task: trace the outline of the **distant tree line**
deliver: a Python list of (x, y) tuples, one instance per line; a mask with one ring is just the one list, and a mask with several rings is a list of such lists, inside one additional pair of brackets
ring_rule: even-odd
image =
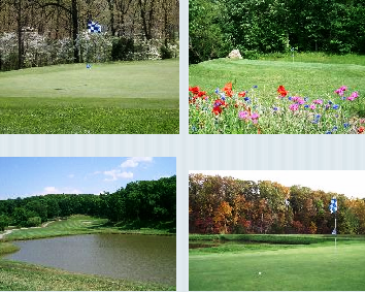
[(331, 234), (334, 228), (335, 214), (331, 214), (329, 208), (330, 202), (333, 197), (337, 197), (338, 209), (336, 213), (337, 219), (337, 234), (365, 234), (365, 199), (348, 198), (342, 194), (330, 193), (319, 190), (313, 190), (307, 187), (296, 185), (290, 187), (284, 186), (276, 182), (266, 181), (258, 181), (258, 182), (235, 179), (231, 177), (209, 176), (201, 174), (190, 174), (189, 179), (189, 227), (191, 233), (209, 234), (218, 233), (249, 233), (272, 234)]
[(213, 58), (226, 57), (232, 48), (237, 48), (246, 56), (251, 56), (256, 53), (287, 52), (293, 48), (297, 51), (320, 51), (329, 53), (344, 54), (351, 52), (361, 54), (365, 54), (365, 0), (360, 0), (190, 0), (189, 20), (190, 24), (189, 32), (190, 36), (190, 63), (196, 63)]
[[(138, 60), (143, 59), (170, 58), (178, 56), (179, 23), (179, 0), (35, 0), (0, 0), (0, 71), (55, 64), (86, 62), (100, 62), (120, 60)], [(97, 21), (102, 27), (102, 33), (86, 34), (88, 20)]]
[(4, 230), (8, 226), (28, 227), (39, 226), (43, 222), (57, 218), (61, 218), (65, 219), (73, 214), (82, 214), (109, 219), (112, 223), (121, 223), (130, 224), (135, 227), (164, 225), (174, 229), (176, 224), (176, 175), (168, 178), (164, 178), (154, 181), (140, 181), (128, 183), (125, 188), (121, 188), (113, 193), (103, 193), (99, 195), (87, 194), (75, 195), (77, 194), (52, 194), (41, 196), (35, 196), (23, 198), (0, 200), (0, 230)]

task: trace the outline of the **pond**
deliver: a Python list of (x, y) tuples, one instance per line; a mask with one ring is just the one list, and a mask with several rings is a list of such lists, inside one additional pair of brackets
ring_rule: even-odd
[(20, 247), (20, 251), (6, 256), (4, 258), (68, 270), (67, 271), (101, 275), (115, 278), (147, 282), (163, 283), (176, 286), (176, 236), (136, 235), (112, 234), (94, 234), (92, 235), (82, 235), (32, 240), (16, 241), (12, 243)]

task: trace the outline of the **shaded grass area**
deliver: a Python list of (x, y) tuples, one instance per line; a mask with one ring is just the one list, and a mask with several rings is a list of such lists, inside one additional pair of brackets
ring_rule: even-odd
[(148, 284), (129, 281), (112, 279), (93, 275), (87, 275), (72, 273), (61, 270), (34, 265), (4, 260), (0, 260), (0, 290), (5, 291), (155, 291), (176, 290), (175, 287), (157, 284)]
[[(364, 277), (365, 273), (361, 267), (365, 264), (365, 242), (363, 237), (338, 237), (336, 249), (333, 237), (327, 237), (322, 241), (314, 241), (309, 244), (291, 244), (279, 243), (274, 239), (273, 244), (267, 243), (249, 243), (246, 239), (236, 240), (232, 236), (229, 241), (219, 241), (211, 236), (200, 236), (192, 235), (189, 242), (194, 245), (203, 244), (203, 247), (190, 249), (189, 264), (189, 290), (205, 291), (210, 290), (221, 291), (228, 290), (235, 291), (239, 290), (246, 291), (323, 291), (354, 291), (363, 290), (365, 283)], [(303, 238), (308, 237), (318, 239), (320, 235), (313, 236), (299, 236)], [(267, 242), (272, 242), (273, 237), (268, 236)], [(282, 236), (289, 239), (291, 236)]]
[(138, 134), (175, 134), (179, 133), (179, 104), (178, 99), (118, 98), (32, 98), (28, 97), (10, 98), (0, 98), (0, 134)]
[(84, 64), (74, 64), (25, 69), (7, 72), (0, 72), (0, 134), (177, 134), (179, 130), (179, 60), (164, 60), (157, 61), (121, 62), (105, 64), (94, 64), (91, 69), (86, 69)]
[[(189, 234), (189, 241), (193, 242), (196, 241), (229, 241), (252, 242), (262, 243), (283, 244), (305, 244), (320, 243), (334, 240), (332, 235), (327, 235), (287, 234), (283, 235), (279, 234), (210, 234), (206, 235), (198, 234)], [(338, 237), (345, 241), (352, 240), (365, 240), (365, 238), (360, 236), (343, 235)]]
[[(351, 64), (365, 66), (365, 56), (361, 55), (352, 54), (340, 55), (327, 54), (322, 52), (294, 52), (294, 63), (297, 62), (321, 63), (330, 64)], [(270, 61), (280, 61), (293, 62), (292, 52), (288, 53), (281, 53), (259, 54), (255, 56), (249, 57), (247, 59), (265, 60)]]

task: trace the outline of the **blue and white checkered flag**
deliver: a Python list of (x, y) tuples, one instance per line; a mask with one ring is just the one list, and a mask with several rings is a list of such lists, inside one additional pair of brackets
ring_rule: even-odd
[(88, 32), (91, 33), (95, 33), (93, 32), (100, 33), (101, 33), (101, 25), (100, 25), (96, 22), (90, 21), (89, 19), (88, 24)]
[(335, 228), (332, 232), (332, 235), (336, 235), (337, 233), (336, 229)]
[(332, 197), (331, 202), (329, 208), (331, 212), (331, 214), (335, 212), (337, 212), (337, 199), (333, 198)]

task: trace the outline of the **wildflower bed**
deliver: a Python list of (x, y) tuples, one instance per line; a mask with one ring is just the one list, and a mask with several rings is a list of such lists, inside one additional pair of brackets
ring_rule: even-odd
[[(271, 77), (265, 73), (264, 69), (256, 79), (246, 74), (245, 69), (240, 73), (236, 64), (260, 64), (259, 61), (231, 61), (217, 60), (203, 63), (204, 70), (193, 68), (190, 74), (190, 80), (204, 80), (203, 77), (197, 77), (197, 72), (201, 76), (206, 72), (206, 78), (214, 76), (211, 80), (217, 80), (213, 74), (222, 73), (224, 63), (228, 64), (227, 69), (229, 73), (220, 75), (235, 81), (224, 80), (229, 82), (219, 88), (202, 88), (193, 83), (189, 90), (189, 111), (190, 115), (189, 130), (190, 134), (278, 134), (282, 133), (291, 134), (363, 134), (365, 130), (365, 120), (362, 116), (364, 115), (365, 101), (360, 89), (340, 84), (325, 93), (318, 94), (313, 88), (298, 89), (297, 85), (291, 80), (294, 79), (301, 84), (299, 72), (306, 78), (319, 78), (323, 77), (332, 82), (338, 82), (337, 71), (344, 70), (326, 65), (324, 74), (318, 73), (316, 77), (310, 76), (312, 68), (306, 72), (301, 68), (293, 73), (292, 79), (286, 72), (281, 76), (280, 70), (288, 71), (288, 68), (295, 68), (293, 64), (288, 65), (284, 62), (273, 62), (272, 74), (276, 71), (278, 76), (272, 76), (278, 83), (266, 81)], [(246, 84), (247, 80), (256, 80), (258, 85), (252, 84), (249, 89), (245, 86), (239, 84), (236, 80), (244, 78), (239, 73), (247, 77)], [(246, 66), (246, 70), (252, 73), (259, 74), (258, 66), (255, 68)], [(357, 79), (365, 74), (365, 67), (359, 66)], [(324, 92), (323, 87), (328, 89), (328, 84), (324, 84), (319, 92)], [(279, 83), (287, 80), (289, 85)], [(302, 83), (308, 87), (306, 81)], [(321, 67), (314, 65), (316, 69)], [(334, 76), (333, 80), (328, 78)], [(210, 85), (211, 81), (205, 83)], [(348, 82), (352, 85), (355, 82)], [(266, 62), (269, 66), (271, 62)]]

